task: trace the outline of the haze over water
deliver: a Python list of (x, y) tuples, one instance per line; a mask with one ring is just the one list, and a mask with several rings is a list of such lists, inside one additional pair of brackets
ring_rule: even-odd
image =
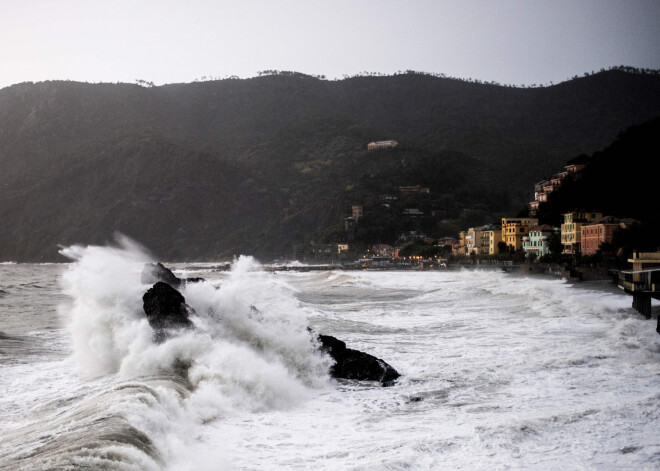
[[(660, 342), (654, 326), (631, 309), (629, 297), (598, 285), (573, 286), (558, 279), (518, 277), (496, 272), (389, 271), (267, 272), (251, 258), (240, 258), (228, 273), (208, 264), (175, 266), (187, 276), (202, 276), (208, 281), (183, 288), (182, 293), (196, 312), (195, 329), (156, 345), (142, 311), (140, 272), (148, 257), (129, 245), (118, 248), (70, 248), (66, 252), (77, 261), (69, 265), (0, 265), (0, 310), (3, 322), (0, 340), (0, 417), (0, 469), (120, 469), (124, 470), (307, 469), (658, 469), (660, 457), (657, 423), (660, 418)], [(385, 388), (369, 383), (331, 380), (326, 373), (330, 360), (317, 352), (307, 331), (307, 325), (387, 361), (403, 375), (394, 387)]]

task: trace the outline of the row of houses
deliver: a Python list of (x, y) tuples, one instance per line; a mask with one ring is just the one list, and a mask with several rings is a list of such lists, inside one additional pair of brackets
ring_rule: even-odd
[(601, 212), (572, 211), (563, 215), (563, 223), (560, 228), (553, 227), (549, 225), (539, 225), (538, 218), (502, 218), (501, 226), (492, 225), (470, 228), (460, 233), (459, 239), (453, 248), (454, 255), (493, 255), (499, 253), (504, 247), (511, 252), (521, 250), (525, 252), (527, 256), (533, 254), (538, 257), (549, 254), (551, 250), (551, 239), (558, 235), (561, 241), (563, 254), (595, 255), (600, 250), (603, 244), (611, 243), (616, 230), (629, 227), (637, 221), (629, 218), (621, 219), (610, 216), (604, 217)]
[(588, 156), (580, 156), (569, 161), (562, 171), (549, 178), (542, 180), (534, 185), (534, 200), (529, 203), (529, 212), (530, 216), (535, 216), (541, 203), (547, 202), (550, 194), (562, 186), (567, 179), (577, 180), (581, 178), (582, 172), (586, 167), (588, 163)]
[(501, 226), (491, 225), (471, 228), (460, 233), (460, 238), (452, 252), (458, 255), (494, 255), (503, 250), (512, 252), (522, 250), (528, 256), (533, 254), (539, 257), (550, 253), (551, 241), (558, 236), (562, 246), (562, 254), (594, 255), (605, 243), (611, 243), (616, 230), (628, 227), (636, 221), (632, 219), (620, 219), (609, 216), (605, 217), (598, 211), (574, 211), (563, 214), (563, 222), (559, 228), (546, 225), (539, 225), (539, 221), (536, 217), (540, 204), (548, 201), (549, 196), (568, 181), (579, 180), (589, 161), (589, 156), (583, 155), (570, 160), (562, 171), (535, 184), (534, 189), (534, 200), (529, 203), (529, 218), (502, 218)]
[(427, 244), (440, 247), (453, 246), (457, 240), (452, 237), (437, 238), (430, 237), (419, 231), (408, 231), (400, 234), (396, 245), (392, 245), (380, 243), (371, 245), (366, 248), (360, 244), (346, 243), (323, 244), (319, 243), (311, 243), (294, 246), (293, 258), (297, 260), (315, 263), (325, 263), (348, 262), (357, 259), (389, 260), (394, 261), (401, 259), (400, 252), (409, 242), (422, 241)]
[(459, 239), (453, 248), (454, 255), (493, 255), (499, 253), (501, 244), (505, 244), (510, 251), (523, 250), (523, 237), (527, 237), (532, 228), (538, 228), (538, 219), (534, 218), (502, 218), (502, 225), (490, 225), (470, 228), (459, 233)]

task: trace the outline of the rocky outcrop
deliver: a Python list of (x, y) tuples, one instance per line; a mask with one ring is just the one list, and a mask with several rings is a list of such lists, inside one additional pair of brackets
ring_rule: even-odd
[(146, 263), (142, 271), (141, 282), (144, 284), (153, 284), (157, 282), (161, 282), (169, 284), (172, 288), (179, 288), (182, 284), (187, 283), (200, 282), (205, 280), (197, 277), (193, 278), (186, 278), (182, 279), (175, 276), (172, 271), (160, 263)]
[(168, 332), (173, 330), (192, 327), (192, 323), (189, 319), (189, 314), (195, 312), (185, 302), (185, 298), (175, 289), (170, 285), (164, 282), (160, 281), (152, 286), (143, 296), (143, 308), (148, 320), (156, 335), (156, 340), (159, 342), (167, 338)]
[[(154, 329), (156, 342), (163, 342), (174, 330), (192, 327), (192, 323), (189, 319), (189, 315), (195, 311), (185, 303), (185, 297), (176, 289), (186, 282), (202, 281), (202, 279), (179, 279), (167, 268), (160, 263), (155, 264), (147, 263), (144, 268), (142, 275), (142, 283), (147, 284), (155, 283), (143, 296), (143, 307), (150, 325)], [(332, 377), (337, 378), (359, 380), (378, 381), (384, 386), (391, 386), (400, 375), (396, 370), (384, 361), (364, 352), (347, 348), (344, 342), (334, 337), (325, 335), (317, 335), (321, 350), (331, 356), (335, 362), (330, 371)], [(251, 313), (258, 316), (262, 315), (255, 306), (251, 306)], [(308, 329), (312, 335), (312, 330)]]
[(318, 339), (321, 345), (321, 349), (328, 354), (336, 361), (330, 371), (331, 376), (335, 378), (378, 381), (384, 386), (391, 386), (400, 375), (396, 370), (384, 361), (366, 353), (356, 350), (347, 348), (344, 342), (334, 337), (325, 335), (318, 335)]

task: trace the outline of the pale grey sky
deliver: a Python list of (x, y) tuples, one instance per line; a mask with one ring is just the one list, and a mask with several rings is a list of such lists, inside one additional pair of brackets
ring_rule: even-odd
[(192, 81), (203, 76), (252, 76), (264, 69), (291, 70), (334, 77), (366, 71), (388, 73), (409, 69), (516, 84), (559, 82), (577, 74), (615, 65), (660, 69), (660, 0), (336, 0), (332, 1), (310, 0), (185, 0), (0, 0), (0, 88), (19, 82), (64, 79), (93, 82), (133, 82), (140, 78), (157, 84)]

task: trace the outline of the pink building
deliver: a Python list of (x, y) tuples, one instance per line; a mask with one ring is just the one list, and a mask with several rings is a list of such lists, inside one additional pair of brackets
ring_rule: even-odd
[(581, 226), (581, 251), (583, 255), (595, 255), (603, 243), (611, 243), (615, 231), (619, 229), (630, 225), (630, 219), (623, 220), (610, 216), (606, 216), (596, 223)]

